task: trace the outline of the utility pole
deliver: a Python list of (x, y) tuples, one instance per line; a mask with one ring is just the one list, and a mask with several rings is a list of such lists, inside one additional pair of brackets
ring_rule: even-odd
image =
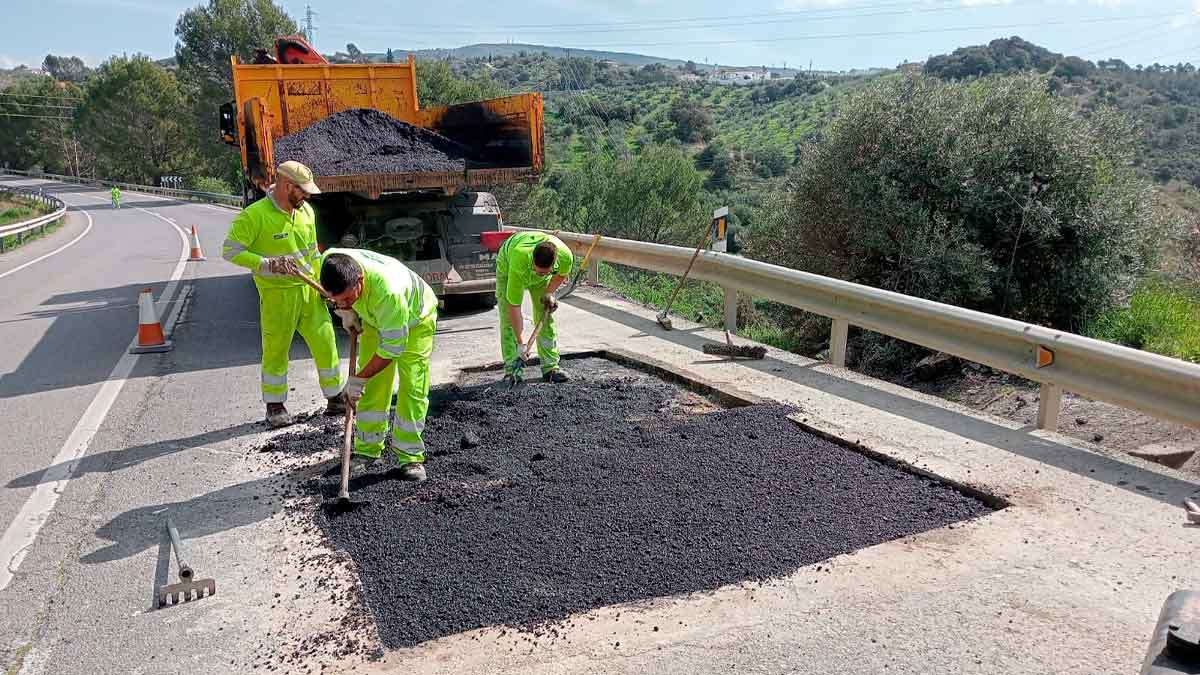
[(313, 22), (313, 18), (317, 15), (312, 9), (311, 5), (306, 4), (304, 27), (304, 35), (306, 40), (312, 45), (315, 41), (315, 28)]

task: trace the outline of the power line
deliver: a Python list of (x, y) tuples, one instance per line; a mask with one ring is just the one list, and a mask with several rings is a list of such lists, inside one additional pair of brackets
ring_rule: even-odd
[(12, 113), (0, 112), (0, 116), (7, 117), (11, 117), (28, 118), (50, 120), (65, 120), (70, 121), (74, 119), (73, 117), (65, 116), (58, 116), (60, 117), (41, 115), (32, 115)]
[(77, 97), (45, 95), (27, 94), (0, 90), (0, 96), (9, 96), (33, 98), (44, 98), (58, 100), (83, 100)]
[[(940, 7), (927, 7), (865, 13), (847, 13), (814, 17), (789, 15), (777, 18), (735, 22), (701, 23), (686, 25), (629, 24), (625, 27), (563, 29), (521, 30), (524, 35), (552, 34), (557, 35), (568, 34), (621, 33), (629, 32), (694, 30), (716, 28), (732, 28), (803, 21), (807, 22), (826, 21), (852, 18), (857, 19), (886, 16), (922, 14), (995, 8), (1005, 8), (1021, 4), (1031, 4), (1037, 0), (1015, 0), (1007, 5), (956, 5)], [(465, 30), (459, 29), (422, 29), (423, 33), (467, 35), (488, 35), (495, 34), (495, 30), (484, 28)], [(391, 32), (412, 30), (412, 26), (381, 26), (377, 25), (355, 25), (359, 30)]]
[(656, 47), (664, 46), (709, 45), (748, 43), (767, 43), (835, 39), (882, 37), (889, 37), (924, 34), (949, 33), (974, 30), (995, 30), (1019, 28), (1032, 28), (1059, 25), (1074, 25), (1118, 22), (1158, 18), (1174, 15), (1162, 14), (1133, 17), (1113, 17), (1005, 24), (963, 26), (939, 28), (851, 33), (813, 34), (808, 35), (766, 38), (749, 38), (722, 40), (693, 40), (681, 42), (623, 43), (603, 43), (576, 45), (576, 48)]
[[(466, 27), (484, 30), (514, 30), (548, 28), (562, 28), (650, 26), (687, 22), (717, 21), (788, 16), (818, 16), (832, 12), (854, 12), (862, 10), (902, 7), (926, 7), (931, 3), (959, 5), (960, 0), (904, 0), (892, 2), (819, 9), (795, 10), (776, 12), (749, 14), (655, 19), (644, 19), (633, 21), (542, 24), (519, 24), (476, 26)], [(408, 24), (398, 27), (407, 30), (425, 30), (435, 28), (464, 28), (463, 24)], [(331, 24), (343, 27), (378, 27), (378, 24)], [(850, 18), (856, 14), (847, 14)]]

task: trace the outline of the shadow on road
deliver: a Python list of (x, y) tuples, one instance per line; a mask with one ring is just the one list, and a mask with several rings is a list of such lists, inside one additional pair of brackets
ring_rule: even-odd
[[(762, 360), (738, 360), (739, 365), (917, 422), (1143, 496), (1176, 506), (1185, 498), (1200, 494), (1200, 484), (1167, 476), (1112, 458), (1034, 435), (1031, 428), (1013, 429), (831, 375), (808, 368), (801, 368), (769, 357)], [(689, 331), (664, 331), (653, 321), (573, 294), (563, 302), (577, 308), (675, 344), (702, 352), (704, 344), (720, 344)]]
[[(118, 560), (133, 556), (160, 545), (165, 527), (165, 514), (168, 509), (193, 562), (211, 558), (194, 543), (189, 547), (189, 541), (260, 522), (283, 510), (283, 502), (278, 493), (285, 484), (284, 477), (273, 476), (230, 486), (186, 500), (143, 506), (121, 513), (96, 531), (97, 539), (112, 542), (103, 548), (81, 556), (80, 561), (86, 564), (96, 564)], [(198, 568), (199, 575), (204, 576), (204, 568)], [(304, 470), (304, 474), (310, 474), (312, 470)]]
[(12, 488), (25, 488), (59, 480), (66, 476), (74, 478), (93, 473), (112, 473), (178, 452), (220, 442), (248, 434), (262, 431), (266, 428), (264, 422), (252, 422), (204, 433), (189, 437), (166, 440), (135, 447), (86, 455), (76, 462), (56, 465), (12, 479), (5, 487)]

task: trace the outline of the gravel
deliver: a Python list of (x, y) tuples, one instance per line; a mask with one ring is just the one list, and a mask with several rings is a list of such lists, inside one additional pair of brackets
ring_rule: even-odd
[[(990, 508), (948, 486), (878, 462), (807, 433), (785, 418), (792, 410), (775, 404), (722, 410), (706, 399), (646, 374), (597, 358), (569, 362), (574, 381), (560, 386), (533, 381), (513, 393), (494, 386), (496, 374), (479, 374), (461, 386), (435, 388), (427, 428), (429, 481), (417, 484), (393, 480), (395, 469), (385, 467), (351, 480), (353, 498), (370, 501), (366, 508), (340, 515), (318, 515), (318, 522), (335, 546), (349, 553), (361, 576), (364, 596), (386, 648), (398, 648), (480, 627), (508, 625), (555, 638), (570, 615), (604, 606), (783, 577), (801, 567), (856, 549), (987, 514)], [(336, 475), (314, 485), (326, 498), (337, 495)], [(479, 446), (464, 449), (462, 441), (469, 434)]]
[(473, 154), (469, 148), (435, 132), (400, 121), (381, 111), (370, 109), (350, 109), (330, 116), (297, 132), (281, 138), (274, 145), (275, 162), (295, 160), (305, 164), (318, 176), (354, 175), (359, 174), (462, 171)]

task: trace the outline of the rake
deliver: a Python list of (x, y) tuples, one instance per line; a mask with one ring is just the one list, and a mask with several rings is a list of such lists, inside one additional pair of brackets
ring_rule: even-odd
[(166, 524), (178, 569), (179, 582), (175, 584), (165, 585), (159, 588), (158, 603), (160, 608), (170, 605), (174, 605), (215, 595), (216, 591), (215, 581), (211, 579), (195, 579), (195, 574), (193, 569), (186, 561), (184, 549), (181, 542), (179, 534), (169, 514), (166, 514)]

